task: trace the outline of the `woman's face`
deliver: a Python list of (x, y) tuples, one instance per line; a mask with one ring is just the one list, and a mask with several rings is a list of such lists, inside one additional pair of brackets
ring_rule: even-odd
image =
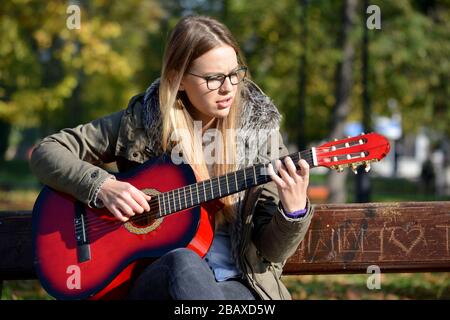
[[(203, 121), (203, 125), (215, 118), (223, 118), (228, 116), (229, 112), (237, 91), (237, 85), (232, 85), (229, 77), (226, 77), (222, 85), (218, 88), (214, 90), (209, 89), (207, 85), (207, 81), (199, 76), (205, 77), (219, 75), (228, 75), (239, 68), (236, 53), (232, 47), (227, 45), (223, 45), (214, 48), (204, 54), (193, 61), (190, 68), (186, 72), (181, 81), (180, 89), (185, 91), (192, 105), (195, 109), (190, 111), (194, 119)], [(209, 84), (211, 88), (212, 80)]]

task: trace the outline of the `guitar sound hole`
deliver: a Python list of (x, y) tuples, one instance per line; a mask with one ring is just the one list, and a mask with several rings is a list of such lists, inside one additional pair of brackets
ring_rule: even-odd
[(143, 228), (151, 225), (157, 220), (155, 219), (149, 215), (146, 215), (145, 213), (143, 214), (136, 214), (130, 221), (132, 225), (139, 228)]

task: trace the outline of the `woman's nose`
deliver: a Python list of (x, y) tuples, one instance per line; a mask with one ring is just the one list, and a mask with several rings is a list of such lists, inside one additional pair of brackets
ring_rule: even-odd
[(222, 85), (219, 89), (220, 89), (220, 91), (224, 92), (228, 92), (232, 91), (233, 84), (231, 82), (230, 77), (226, 77)]

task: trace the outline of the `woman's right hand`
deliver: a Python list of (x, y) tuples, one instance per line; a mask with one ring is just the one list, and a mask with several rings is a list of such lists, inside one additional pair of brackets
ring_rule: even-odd
[(111, 179), (107, 179), (102, 185), (97, 196), (103, 203), (106, 208), (119, 220), (124, 222), (128, 221), (130, 217), (141, 213), (150, 211), (150, 206), (148, 202), (152, 198), (133, 186), (129, 183)]

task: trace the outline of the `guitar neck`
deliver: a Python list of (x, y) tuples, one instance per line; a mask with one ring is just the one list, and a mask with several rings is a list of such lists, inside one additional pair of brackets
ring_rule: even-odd
[[(193, 207), (209, 201), (221, 198), (271, 181), (271, 179), (267, 172), (269, 163), (260, 163), (237, 171), (185, 186), (184, 187), (158, 194), (159, 211), (156, 217), (161, 217)], [(299, 159), (306, 160), (311, 168), (317, 166), (317, 161), (315, 158), (315, 148), (303, 151), (289, 154), (297, 168)], [(282, 161), (286, 157), (281, 157)]]

